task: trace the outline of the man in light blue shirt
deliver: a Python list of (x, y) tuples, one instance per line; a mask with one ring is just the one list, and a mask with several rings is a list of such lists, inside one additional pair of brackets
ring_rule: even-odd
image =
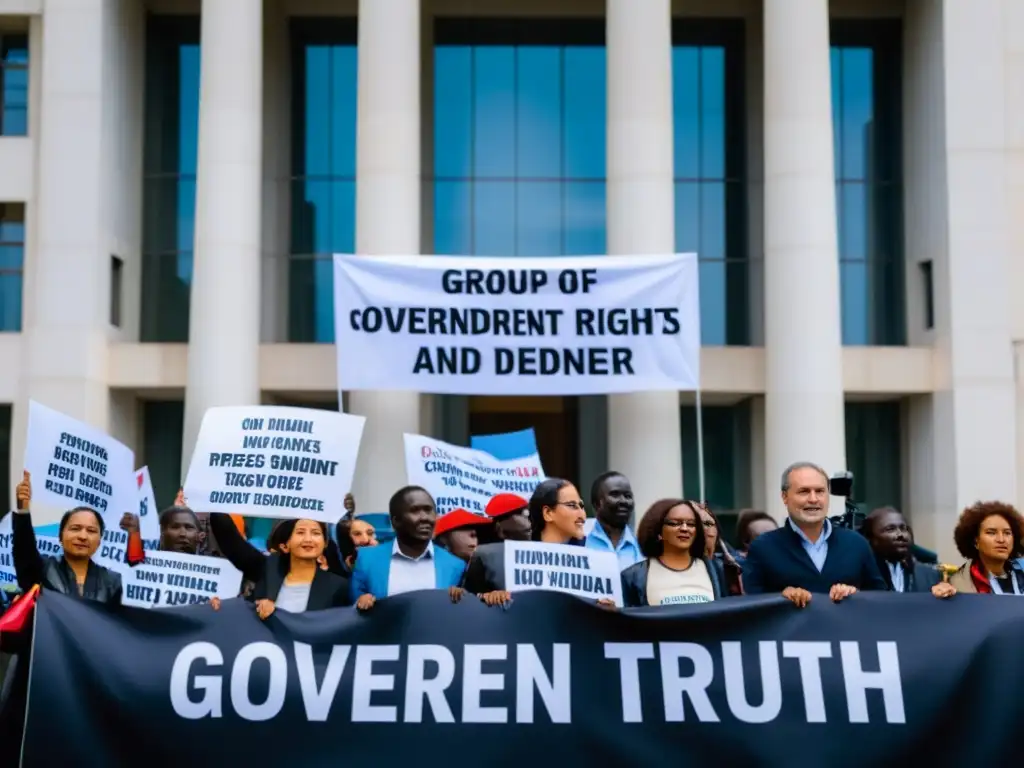
[(612, 471), (600, 475), (593, 483), (591, 489), (591, 500), (596, 517), (587, 520), (584, 527), (586, 547), (599, 551), (613, 552), (618, 559), (621, 571), (644, 559), (634, 534), (629, 525), (635, 505), (632, 489), (629, 480), (621, 473)]
[(832, 522), (826, 517), (821, 532), (816, 540), (812, 541), (808, 536), (799, 526), (795, 525), (792, 518), (787, 518), (787, 523), (799, 536), (804, 549), (819, 573), (823, 570), (828, 553), (828, 541), (832, 533)]

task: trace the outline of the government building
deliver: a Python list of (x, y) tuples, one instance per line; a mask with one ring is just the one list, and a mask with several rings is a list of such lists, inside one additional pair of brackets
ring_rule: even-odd
[[(185, 471), (204, 409), (255, 402), (337, 408), (331, 254), (580, 255), (697, 252), (700, 262), (704, 495), (721, 512), (756, 506), (782, 516), (778, 479), (784, 465), (801, 459), (856, 473), (855, 500), (871, 507), (891, 503), (908, 513), (919, 542), (952, 558), (951, 528), (960, 508), (980, 498), (1024, 502), (1024, 386), (1021, 382), (1024, 294), (1024, 2), (1017, 0), (121, 0), (0, 0), (0, 484), (8, 498), (22, 463), (29, 398), (103, 428), (131, 446), (151, 472), (160, 504), (169, 503)], [(405, 477), (401, 433), (420, 432), (465, 445), (469, 435), (535, 427), (546, 472), (575, 480), (585, 493), (595, 474), (611, 466), (632, 478), (641, 510), (657, 496), (700, 495), (698, 415), (694, 393), (655, 393), (598, 397), (447, 397), (413, 393), (351, 392), (340, 406), (368, 418), (354, 490), (360, 511), (380, 511)]]

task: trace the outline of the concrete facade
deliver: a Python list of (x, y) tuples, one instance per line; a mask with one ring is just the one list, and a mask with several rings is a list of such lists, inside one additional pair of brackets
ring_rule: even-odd
[[(288, 58), (284, 22), (291, 16), (360, 15), (356, 248), (367, 254), (427, 252), (428, 213), (420, 179), (430, 174), (430, 114), (424, 75), (433, 18), (468, 14), (605, 17), (608, 65), (607, 227), (609, 253), (673, 250), (670, 19), (713, 16), (745, 18), (749, 250), (765, 257), (751, 297), (753, 347), (705, 347), (701, 355), (704, 402), (750, 401), (751, 502), (779, 514), (777, 475), (790, 460), (814, 460), (835, 471), (846, 467), (843, 401), (898, 400), (902, 409), (903, 502), (920, 541), (952, 559), (950, 531), (959, 509), (982, 497), (1024, 502), (1024, 305), (1011, 299), (1024, 280), (1024, 3), (1016, 0), (652, 0), (639, 9), (626, 0), (537, 2), (446, 0), (208, 0), (203, 4), (181, 0), (0, 0), (0, 29), (27, 31), (30, 46), (29, 135), (0, 137), (0, 202), (25, 203), (22, 332), (0, 334), (0, 403), (12, 404), (11, 472), (20, 472), (27, 399), (34, 398), (107, 430), (143, 454), (142, 401), (167, 398), (186, 402), (185, 459), (204, 407), (232, 402), (333, 399), (336, 392), (333, 345), (285, 343), (282, 276), (267, 257), (288, 232)], [(903, 199), (907, 346), (841, 346), (839, 328), (827, 21), (850, 18), (903, 18)], [(191, 342), (140, 343), (145, 13), (197, 14), (203, 10), (203, 66)], [(628, 472), (638, 490), (638, 504), (683, 490), (676, 403), (692, 403), (692, 394), (608, 398), (606, 463)], [(370, 417), (355, 490), (364, 510), (381, 508), (405, 475), (396, 456), (401, 431), (430, 431), (437, 422), (433, 397), (361, 393), (348, 397), (348, 409)], [(120, 326), (110, 325), (110, 256), (123, 261)], [(935, 323), (928, 329), (920, 321), (926, 300), (919, 264), (931, 264)]]

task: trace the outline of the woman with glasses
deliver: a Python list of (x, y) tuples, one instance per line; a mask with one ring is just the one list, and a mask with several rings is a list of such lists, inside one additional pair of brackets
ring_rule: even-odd
[[(549, 477), (538, 485), (529, 501), (528, 508), (532, 541), (553, 544), (582, 544), (585, 538), (584, 527), (586, 512), (579, 492), (573, 484), (566, 480)], [(465, 589), (478, 596), (488, 605), (505, 605), (512, 599), (505, 582), (505, 541), (479, 546), (468, 566), (465, 581)]]
[(663, 499), (654, 503), (643, 516), (636, 533), (640, 549), (646, 558), (622, 572), (623, 599), (625, 607), (681, 605), (705, 603), (724, 597), (721, 569), (705, 553), (707, 536), (697, 504), (679, 499)]

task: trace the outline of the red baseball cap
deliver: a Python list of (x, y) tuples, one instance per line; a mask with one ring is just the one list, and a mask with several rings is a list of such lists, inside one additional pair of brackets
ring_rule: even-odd
[(443, 515), (436, 521), (434, 533), (434, 537), (455, 530), (467, 527), (474, 526), (491, 524), (492, 521), (488, 518), (480, 515), (474, 514), (462, 508), (457, 508)]
[(484, 512), (491, 518), (496, 518), (519, 511), (528, 507), (529, 503), (527, 500), (517, 495), (509, 493), (500, 493), (491, 498), (487, 504)]

